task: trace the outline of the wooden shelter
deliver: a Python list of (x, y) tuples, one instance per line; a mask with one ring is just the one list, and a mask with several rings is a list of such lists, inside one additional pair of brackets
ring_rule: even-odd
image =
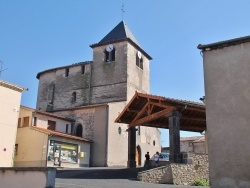
[(178, 163), (181, 162), (180, 149), (180, 130), (186, 131), (199, 132), (203, 132), (206, 128), (206, 121), (205, 104), (183, 100), (168, 98), (163, 97), (154, 95), (146, 94), (136, 92), (133, 97), (121, 113), (116, 119), (115, 122), (128, 124), (128, 143), (128, 167), (135, 167), (135, 154), (136, 139), (135, 133), (136, 131), (135, 126), (145, 126), (169, 129), (170, 151), (170, 162), (174, 162)]

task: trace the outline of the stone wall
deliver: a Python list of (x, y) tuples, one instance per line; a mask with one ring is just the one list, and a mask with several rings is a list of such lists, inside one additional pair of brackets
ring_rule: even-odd
[(208, 160), (208, 156), (204, 154), (198, 154), (188, 153), (188, 160), (190, 164), (180, 164), (176, 163), (168, 164), (166, 166), (153, 169), (138, 173), (138, 180), (145, 182), (152, 183), (163, 183), (179, 185), (192, 185), (195, 181), (200, 179), (205, 180), (209, 180)]
[(137, 179), (140, 181), (150, 183), (163, 183), (161, 184), (168, 183), (173, 183), (172, 173), (171, 172), (171, 167), (169, 163), (167, 166), (164, 166), (156, 168), (141, 172), (138, 173), (138, 175)]
[(48, 167), (31, 167), (27, 168), (0, 168), (0, 176), (1, 188), (18, 187), (40, 187), (49, 188), (55, 187), (56, 168)]

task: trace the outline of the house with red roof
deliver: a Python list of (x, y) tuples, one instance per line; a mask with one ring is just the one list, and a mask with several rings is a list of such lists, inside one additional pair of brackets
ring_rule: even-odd
[[(18, 125), (16, 141), (16, 149), (14, 161), (14, 166), (17, 167), (33, 167), (31, 166), (40, 167), (58, 166), (63, 167), (82, 167), (89, 166), (90, 152), (90, 145), (92, 141), (83, 137), (72, 134), (72, 127), (74, 123), (73, 119), (68, 118), (58, 115), (42, 111), (33, 109), (25, 106), (21, 106), (18, 121)], [(78, 130), (79, 132), (82, 130)]]

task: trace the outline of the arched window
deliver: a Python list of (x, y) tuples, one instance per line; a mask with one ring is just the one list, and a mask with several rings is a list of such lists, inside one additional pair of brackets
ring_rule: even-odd
[(113, 45), (112, 44), (108, 45), (105, 49), (105, 62), (115, 61), (115, 49)]
[(76, 136), (82, 137), (83, 128), (81, 124), (78, 124), (76, 130)]

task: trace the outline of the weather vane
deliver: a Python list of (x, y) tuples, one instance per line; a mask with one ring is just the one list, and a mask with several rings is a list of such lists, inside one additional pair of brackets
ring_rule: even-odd
[(2, 69), (3, 62), (1, 60), (0, 62), (1, 65), (0, 70), (0, 79), (1, 77), (1, 73), (9, 68)]
[(122, 3), (122, 10), (121, 8), (122, 12), (122, 21), (123, 19), (125, 10), (124, 9), (124, 3)]

